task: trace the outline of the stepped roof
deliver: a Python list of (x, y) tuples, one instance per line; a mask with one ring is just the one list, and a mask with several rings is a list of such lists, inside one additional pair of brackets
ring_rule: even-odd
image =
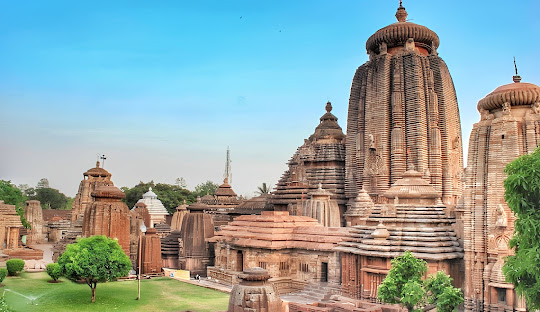
[(135, 206), (131, 209), (133, 210), (137, 207), (137, 203), (144, 203), (146, 206), (150, 215), (169, 215), (168, 211), (167, 211), (162, 202), (158, 199), (157, 195), (153, 192), (151, 187), (150, 187), (148, 192), (144, 193), (142, 199), (139, 199)]

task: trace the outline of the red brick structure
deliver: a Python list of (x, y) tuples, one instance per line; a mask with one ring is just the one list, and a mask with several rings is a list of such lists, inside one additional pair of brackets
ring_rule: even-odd
[(104, 235), (108, 237), (116, 239), (128, 257), (130, 254), (130, 219), (129, 208), (120, 200), (125, 198), (125, 194), (119, 189), (113, 186), (99, 186), (91, 194), (94, 200), (85, 210), (83, 224), (83, 237), (89, 237), (95, 235)]
[(356, 198), (362, 188), (366, 190), (376, 203), (387, 203), (384, 193), (409, 169), (419, 171), (441, 194), (443, 202), (447, 205), (455, 205), (461, 194), (461, 177), (463, 169), (461, 134), (459, 113), (456, 95), (451, 76), (445, 63), (438, 55), (439, 38), (436, 33), (426, 27), (406, 21), (407, 13), (401, 4), (396, 13), (397, 22), (379, 30), (367, 40), (366, 47), (370, 60), (358, 68), (352, 82), (348, 113), (346, 147), (346, 180), (345, 191), (350, 204)]
[(141, 262), (141, 269), (140, 274), (161, 273), (162, 268), (161, 249), (161, 244), (160, 239), (155, 228), (149, 228), (142, 238), (140, 252), (139, 257), (140, 255), (141, 259), (137, 259), (137, 268)]
[(289, 168), (281, 177), (269, 201), (276, 211), (288, 211), (292, 215), (302, 215), (304, 202), (309, 198), (308, 193), (316, 190), (321, 183), (322, 189), (331, 192), (331, 199), (336, 201), (339, 207), (341, 218), (345, 211), (347, 202), (344, 191), (345, 175), (345, 136), (337, 121), (337, 117), (332, 114), (332, 106), (329, 101), (326, 105), (326, 113), (320, 118), (320, 122), (315, 131), (294, 154), (288, 163)]
[(469, 142), (468, 163), (465, 176), (464, 201), (465, 206), (463, 217), (464, 222), (465, 272), (466, 281), (464, 290), (466, 311), (525, 311), (526, 307), (523, 300), (517, 298), (512, 284), (506, 283), (501, 269), (504, 262), (504, 257), (512, 253), (508, 246), (508, 241), (513, 236), (515, 218), (504, 199), (504, 189), (503, 182), (506, 177), (504, 167), (519, 156), (531, 152), (540, 144), (540, 87), (533, 84), (520, 82), (521, 78), (516, 75), (513, 83), (501, 86), (479, 101), (477, 107), (481, 115), (479, 123), (474, 124)]

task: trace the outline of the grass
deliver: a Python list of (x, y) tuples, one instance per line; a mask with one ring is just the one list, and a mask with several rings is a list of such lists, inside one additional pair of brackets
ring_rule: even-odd
[(229, 294), (227, 294), (164, 277), (141, 281), (141, 300), (137, 301), (137, 281), (130, 281), (99, 283), (96, 289), (96, 302), (91, 304), (91, 288), (85, 284), (76, 284), (64, 278), (60, 279), (62, 283), (47, 283), (51, 279), (45, 272), (35, 273), (23, 273), (16, 277), (7, 277), (2, 283), (6, 285), (0, 288), (0, 296), (3, 292), (9, 307), (15, 311), (52, 311), (56, 312), (67, 311), (71, 312), (76, 311), (193, 311), (202, 312), (227, 311)]

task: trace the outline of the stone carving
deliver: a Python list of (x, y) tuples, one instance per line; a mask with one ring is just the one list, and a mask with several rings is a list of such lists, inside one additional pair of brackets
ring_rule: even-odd
[(247, 269), (239, 275), (240, 283), (234, 286), (231, 292), (229, 303), (228, 312), (268, 312), (273, 311), (278, 312), (283, 311), (282, 302), (275, 290), (272, 284), (267, 281), (270, 277), (267, 270), (258, 267)]
[(498, 204), (500, 205), (497, 205), (496, 214), (496, 220), (495, 225), (499, 227), (506, 227), (507, 225), (507, 218), (506, 213), (504, 209), (502, 204)]

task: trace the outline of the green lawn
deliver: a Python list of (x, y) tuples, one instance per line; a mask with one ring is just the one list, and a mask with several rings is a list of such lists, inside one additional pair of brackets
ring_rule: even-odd
[(227, 294), (164, 277), (141, 281), (141, 300), (137, 302), (137, 281), (130, 281), (99, 283), (96, 289), (96, 303), (91, 303), (91, 288), (85, 284), (77, 284), (62, 278), (62, 283), (48, 283), (49, 277), (46, 273), (28, 273), (22, 272), (19, 277), (7, 277), (2, 283), (6, 285), (0, 288), (0, 296), (3, 292), (9, 307), (15, 311), (50, 311), (54, 312), (67, 311), (194, 311), (227, 311), (229, 294)]

